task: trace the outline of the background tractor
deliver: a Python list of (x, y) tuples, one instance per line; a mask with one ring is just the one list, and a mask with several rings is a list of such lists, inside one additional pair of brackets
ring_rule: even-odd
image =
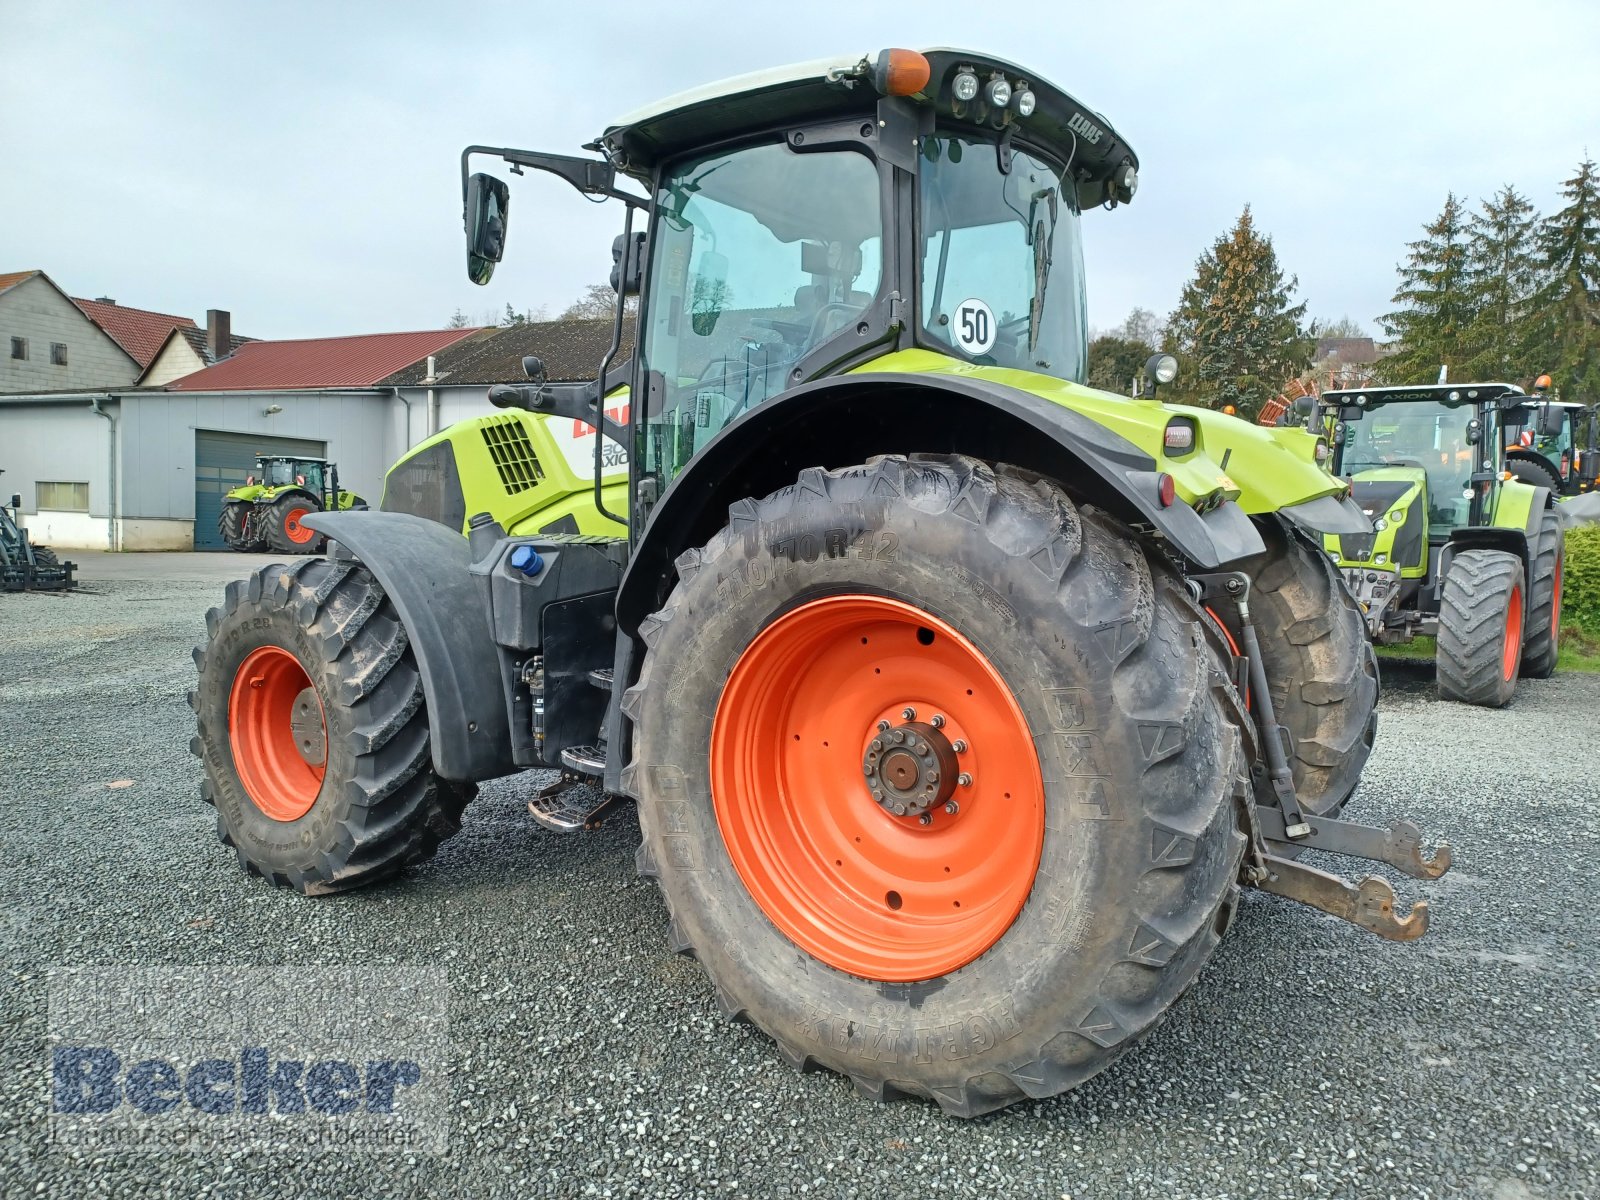
[(1593, 491), (1600, 468), (1600, 409), (1575, 402), (1549, 399), (1543, 393), (1550, 385), (1550, 376), (1540, 376), (1518, 423), (1506, 423), (1505, 467), (1513, 476), (1533, 486), (1545, 487), (1560, 498)]
[(255, 471), (242, 486), (231, 490), (224, 496), (218, 522), (219, 532), (227, 544), (236, 550), (299, 554), (320, 554), (326, 539), (302, 521), (313, 513), (366, 508), (365, 502), (355, 493), (339, 489), (337, 465), (324, 459), (284, 456), (257, 456)]
[[(618, 803), (638, 804), (640, 872), (661, 887), (673, 946), (704, 964), (724, 1013), (757, 1023), (795, 1067), (829, 1066), (874, 1100), (914, 1093), (964, 1117), (1075, 1087), (1139, 1040), (1194, 980), (1232, 919), (1242, 884), (1303, 901), (1391, 939), (1421, 936), (1426, 905), (1403, 912), (1383, 879), (1344, 880), (1295, 860), (1309, 846), (1378, 860), (1419, 878), (1446, 870), (1448, 854), (1424, 858), (1414, 826), (1375, 829), (1338, 819), (1371, 748), (1378, 675), (1359, 609), (1311, 532), (1370, 533), (1315, 434), (1086, 389), (1081, 216), (1133, 199), (1138, 160), (1109, 122), (1034, 72), (974, 51), (895, 51), (750, 75), (641, 110), (606, 129), (585, 157), (470, 146), (461, 161), (470, 278), (485, 284), (504, 252), (510, 188), (469, 164), (485, 153), (624, 207), (614, 251), (615, 336), (592, 384), (550, 385), (529, 361), (530, 383), (493, 386), (495, 403), (591, 427), (596, 526), (532, 533), (480, 461), (488, 437), (527, 425), (458, 425), (390, 475), (383, 512), (307, 516), (331, 540), (327, 557), (269, 566), (230, 586), (197, 652), (196, 741), (220, 834), (247, 871), (308, 894), (339, 891), (393, 875), (455, 833), (478, 782), (542, 766), (562, 773), (532, 804), (546, 826), (577, 831)], [(628, 449), (627, 506), (603, 469), (609, 441)], [(638, 353), (619, 364), (625, 304), (637, 295)], [(1169, 382), (1177, 364), (1158, 355), (1151, 383)]]
[(0, 505), (0, 588), (6, 591), (39, 590), (67, 590), (77, 586), (74, 576), (77, 564), (60, 561), (50, 548), (33, 544), (26, 529), (18, 521), (21, 504), (21, 494), (12, 494), (9, 506)]
[(1323, 392), (1318, 422), (1333, 432), (1335, 470), (1351, 478), (1354, 498), (1374, 524), (1371, 532), (1327, 536), (1325, 544), (1366, 613), (1369, 634), (1380, 643), (1398, 643), (1423, 635), (1437, 637), (1437, 681), (1441, 698), (1497, 708), (1511, 700), (1519, 675), (1545, 679), (1555, 671), (1559, 648), (1564, 536), (1551, 489), (1516, 479), (1503, 447), (1536, 414), (1521, 389), (1501, 382)]

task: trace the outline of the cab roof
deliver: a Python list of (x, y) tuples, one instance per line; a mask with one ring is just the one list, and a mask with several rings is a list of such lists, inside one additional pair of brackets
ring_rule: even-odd
[(1321, 392), (1321, 402), (1354, 405), (1376, 405), (1407, 402), (1466, 403), (1497, 401), (1506, 397), (1527, 398), (1519, 386), (1501, 382), (1359, 388)]
[[(691, 89), (628, 113), (606, 128), (599, 142), (622, 171), (641, 177), (661, 161), (744, 134), (779, 126), (838, 118), (874, 110), (880, 97), (873, 86), (871, 68), (876, 54), (822, 59), (750, 73)], [(1113, 173), (1125, 167), (1137, 170), (1138, 158), (1107, 120), (1035, 72), (994, 56), (963, 49), (939, 48), (919, 52), (928, 60), (931, 75), (923, 90), (904, 98), (915, 106), (928, 108), (944, 120), (993, 129), (1015, 128), (1019, 136), (1068, 156), (1081, 182), (1110, 179)], [(983, 83), (1001, 74), (1018, 90), (1023, 84), (1036, 96), (1033, 114), (991, 113), (981, 98), (967, 102), (956, 101), (950, 86), (963, 67), (974, 71)]]

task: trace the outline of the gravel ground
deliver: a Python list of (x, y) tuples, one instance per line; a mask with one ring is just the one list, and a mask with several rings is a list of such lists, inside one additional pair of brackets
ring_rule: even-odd
[[(1429, 669), (1387, 664), (1379, 743), (1351, 815), (1376, 822), (1408, 815), (1453, 843), (1458, 867), (1442, 880), (1401, 889), (1433, 901), (1434, 929), (1420, 944), (1392, 945), (1288, 902), (1251, 892), (1211, 967), (1145, 1044), (1076, 1093), (963, 1123), (915, 1101), (873, 1107), (832, 1074), (794, 1075), (752, 1027), (724, 1025), (698, 965), (666, 954), (662, 902), (632, 871), (638, 828), (630, 813), (592, 834), (563, 838), (537, 829), (522, 807), (538, 776), (490, 784), (436, 860), (387, 887), (311, 902), (246, 879), (214, 838), (211, 815), (195, 798), (200, 769), (189, 754), (191, 651), (217, 584), (103, 580), (83, 594), (0, 596), (0, 956), (0, 1193), (15, 1195), (708, 1195), (1131, 1197), (1312, 1196), (1600, 1196), (1595, 856), (1600, 852), (1600, 800), (1591, 766), (1600, 725), (1600, 675), (1523, 683), (1511, 708), (1498, 714), (1436, 702)], [(454, 1115), (447, 1156), (81, 1155), (47, 1143), (46, 987), (52, 973), (76, 966), (441, 963), (449, 971)]]

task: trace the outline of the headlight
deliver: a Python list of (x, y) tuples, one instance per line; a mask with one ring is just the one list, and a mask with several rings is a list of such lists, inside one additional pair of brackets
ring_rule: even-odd
[(953, 94), (956, 99), (963, 102), (970, 101), (977, 96), (979, 88), (979, 81), (976, 75), (969, 70), (964, 70), (957, 74), (952, 83)]
[(990, 104), (999, 109), (1004, 109), (1010, 102), (1012, 95), (1012, 88), (1009, 82), (1003, 78), (997, 78), (991, 80), (987, 86), (986, 97)]
[(1406, 516), (1406, 510), (1403, 508), (1398, 508), (1390, 512), (1389, 519), (1392, 524), (1399, 525), (1404, 523)]
[(1379, 566), (1384, 566), (1387, 562), (1387, 558), (1386, 554), (1380, 553), (1374, 557), (1374, 563)]
[(1013, 104), (1020, 116), (1027, 117), (1032, 114), (1036, 106), (1036, 99), (1034, 93), (1026, 87), (1014, 93)]
[(1331, 453), (1330, 448), (1325, 439), (1320, 438), (1316, 440), (1315, 449), (1315, 460), (1319, 463), (1325, 463), (1328, 459)]
[(1380, 517), (1373, 521), (1373, 527), (1375, 532), (1384, 532), (1388, 527), (1388, 523), (1384, 518)]

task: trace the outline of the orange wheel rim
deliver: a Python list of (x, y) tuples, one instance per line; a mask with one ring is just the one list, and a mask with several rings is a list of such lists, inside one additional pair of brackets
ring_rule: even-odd
[(291, 508), (286, 514), (284, 523), (285, 533), (289, 540), (298, 544), (304, 544), (310, 542), (316, 535), (315, 531), (302, 525), (301, 521), (313, 511), (306, 507)]
[(277, 646), (264, 646), (247, 655), (235, 675), (229, 702), (229, 735), (236, 770), (250, 800), (270, 819), (286, 822), (299, 819), (314, 805), (322, 785), (327, 757), (327, 731), (320, 698), (297, 657)]
[(1553, 647), (1558, 644), (1562, 601), (1562, 588), (1563, 562), (1562, 557), (1558, 555), (1554, 572), (1551, 623), (1551, 638)]
[(1508, 606), (1503, 649), (1503, 678), (1509, 681), (1514, 677), (1517, 665), (1517, 659), (1522, 643), (1523, 615), (1522, 587), (1518, 586), (1513, 589)]
[(768, 918), (803, 950), (831, 966), (865, 978), (901, 982), (935, 978), (963, 966), (992, 947), (1012, 924), (1032, 888), (1042, 850), (1045, 811), (1041, 770), (1026, 719), (1009, 688), (985, 655), (950, 625), (909, 604), (878, 596), (844, 595), (812, 601), (784, 615), (759, 634), (734, 665), (713, 721), (709, 778), (718, 827), (741, 880)]

